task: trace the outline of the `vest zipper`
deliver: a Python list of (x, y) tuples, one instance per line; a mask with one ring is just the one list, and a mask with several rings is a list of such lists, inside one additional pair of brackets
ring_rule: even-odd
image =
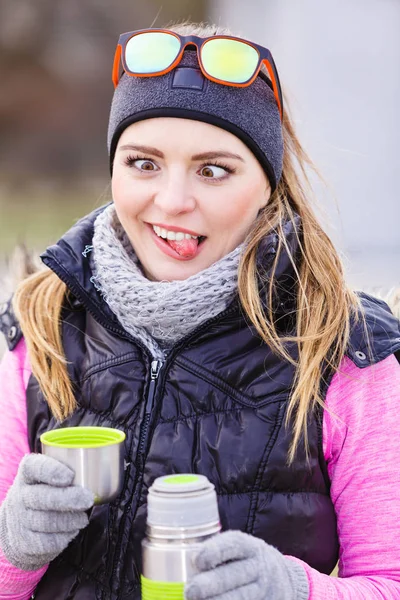
[(147, 399), (145, 409), (144, 421), (143, 423), (139, 441), (138, 450), (138, 457), (144, 457), (148, 435), (149, 426), (151, 418), (151, 413), (153, 408), (155, 392), (157, 384), (157, 380), (163, 363), (159, 360), (155, 360), (151, 362), (151, 377)]
[[(138, 446), (136, 465), (138, 472), (142, 479), (143, 473), (142, 473), (144, 466), (146, 449), (148, 441), (149, 427), (151, 419), (151, 415), (154, 405), (154, 399), (159, 375), (163, 364), (161, 360), (154, 360), (151, 362), (150, 379), (148, 392), (146, 401), (144, 418), (141, 429)], [(128, 514), (130, 513), (133, 499), (133, 495), (132, 498), (128, 505), (125, 507), (119, 528), (118, 539), (118, 545), (119, 547), (120, 534), (124, 531), (125, 523)], [(111, 572), (111, 581), (115, 580), (115, 575), (119, 557), (117, 556), (114, 560)], [(141, 492), (141, 485), (137, 479), (138, 487), (135, 483), (135, 499)], [(117, 597), (121, 597), (119, 593)]]

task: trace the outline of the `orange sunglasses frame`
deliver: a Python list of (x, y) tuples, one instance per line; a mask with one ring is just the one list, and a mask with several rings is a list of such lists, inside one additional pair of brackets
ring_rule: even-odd
[[(182, 36), (172, 31), (164, 29), (144, 29), (121, 34), (116, 48), (113, 65), (112, 80), (115, 88), (117, 86), (120, 78), (120, 64), (122, 64), (123, 69), (129, 76), (142, 77), (161, 76), (174, 69), (179, 63), (187, 46), (195, 45), (197, 49), (198, 61), (203, 75), (210, 80), (220, 84), (236, 87), (246, 87), (252, 84), (258, 75), (263, 63), (266, 67), (271, 81), (274, 94), (278, 107), (281, 119), (283, 119), (283, 102), (281, 88), (278, 73), (272, 56), (269, 50), (252, 42), (244, 39), (231, 36), (219, 35), (203, 38), (196, 36)], [(203, 65), (201, 58), (201, 51), (203, 46), (209, 41), (215, 39), (226, 39), (238, 41), (248, 45), (257, 51), (259, 57), (257, 67), (252, 77), (247, 81), (243, 83), (236, 83), (228, 82), (215, 78), (208, 74)], [(158, 72), (146, 74), (133, 72), (127, 67), (125, 59), (125, 49), (128, 41), (137, 35), (151, 32), (164, 33), (172, 35), (180, 41), (180, 49), (176, 58), (173, 63), (163, 70)]]

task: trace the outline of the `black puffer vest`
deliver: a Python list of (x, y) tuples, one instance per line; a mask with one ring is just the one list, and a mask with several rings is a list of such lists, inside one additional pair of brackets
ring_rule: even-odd
[[(310, 462), (308, 466), (301, 446), (293, 464), (288, 468), (286, 461), (291, 435), (283, 423), (294, 374), (293, 367), (275, 356), (246, 321), (237, 299), (223, 313), (207, 322), (174, 346), (163, 364), (153, 361), (145, 347), (126, 333), (92, 285), (89, 256), (95, 213), (80, 222), (56, 245), (47, 250), (42, 259), (68, 286), (72, 295), (63, 315), (63, 341), (79, 408), (61, 425), (96, 425), (116, 427), (126, 432), (126, 466), (123, 490), (114, 503), (92, 509), (89, 525), (49, 567), (35, 593), (36, 600), (135, 600), (140, 598), (141, 544), (145, 528), (147, 491), (156, 477), (169, 473), (195, 472), (205, 474), (216, 486), (223, 529), (240, 529), (263, 539), (285, 553), (298, 557), (323, 573), (330, 573), (338, 558), (338, 544), (334, 509), (329, 496), (329, 483), (322, 447), (322, 414), (316, 412), (309, 420)], [(347, 355), (361, 368), (384, 358), (400, 348), (399, 324), (382, 302), (363, 296), (365, 314), (372, 341), (372, 356), (368, 352), (361, 326), (354, 327)], [(30, 448), (40, 452), (40, 433), (59, 426), (50, 414), (35, 379), (31, 377), (27, 396)], [(293, 279), (289, 260), (283, 255), (277, 272), (279, 295), (275, 300), (281, 331), (290, 331), (293, 325), (286, 316), (293, 305)], [(276, 239), (272, 235), (263, 243), (260, 258), (267, 270), (275, 251)], [(294, 250), (295, 236), (288, 224), (287, 240)], [(327, 369), (323, 392), (329, 384), (331, 375)], [(288, 349), (295, 358), (295, 348)]]

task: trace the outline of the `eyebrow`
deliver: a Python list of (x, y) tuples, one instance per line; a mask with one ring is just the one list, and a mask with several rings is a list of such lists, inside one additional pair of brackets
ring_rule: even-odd
[[(239, 160), (244, 162), (243, 158), (237, 154), (225, 151), (211, 151), (193, 155), (191, 158), (194, 161), (209, 160), (221, 158), (229, 158)], [(137, 151), (146, 154), (150, 154), (156, 156), (160, 158), (164, 158), (164, 154), (160, 151), (157, 148), (143, 145), (136, 145), (129, 144), (119, 147), (120, 151), (129, 150)]]
[(134, 145), (128, 144), (120, 147), (120, 151), (127, 150), (131, 150), (141, 152), (144, 154), (150, 154), (154, 156), (156, 156), (160, 158), (164, 158), (164, 154), (155, 148), (153, 147), (142, 145)]
[(192, 160), (196, 161), (203, 160), (208, 160), (222, 158), (227, 158), (236, 159), (244, 162), (243, 158), (237, 154), (225, 151), (212, 151), (210, 152), (206, 152), (198, 154), (192, 156)]

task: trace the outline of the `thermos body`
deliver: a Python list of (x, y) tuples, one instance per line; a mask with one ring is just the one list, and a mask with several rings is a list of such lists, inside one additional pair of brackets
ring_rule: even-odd
[(192, 559), (194, 555), (200, 548), (202, 542), (210, 536), (204, 537), (195, 537), (185, 540), (164, 541), (155, 539), (150, 537), (144, 540), (142, 546), (143, 576), (154, 581), (157, 580), (168, 582), (186, 582), (196, 571), (195, 566)]
[(146, 536), (142, 543), (142, 600), (159, 600), (163, 599), (176, 600), (184, 600), (184, 585), (196, 571), (193, 559), (204, 541), (220, 532), (220, 526), (216, 494), (213, 486), (205, 476), (187, 474), (162, 477), (157, 479), (149, 491)]

